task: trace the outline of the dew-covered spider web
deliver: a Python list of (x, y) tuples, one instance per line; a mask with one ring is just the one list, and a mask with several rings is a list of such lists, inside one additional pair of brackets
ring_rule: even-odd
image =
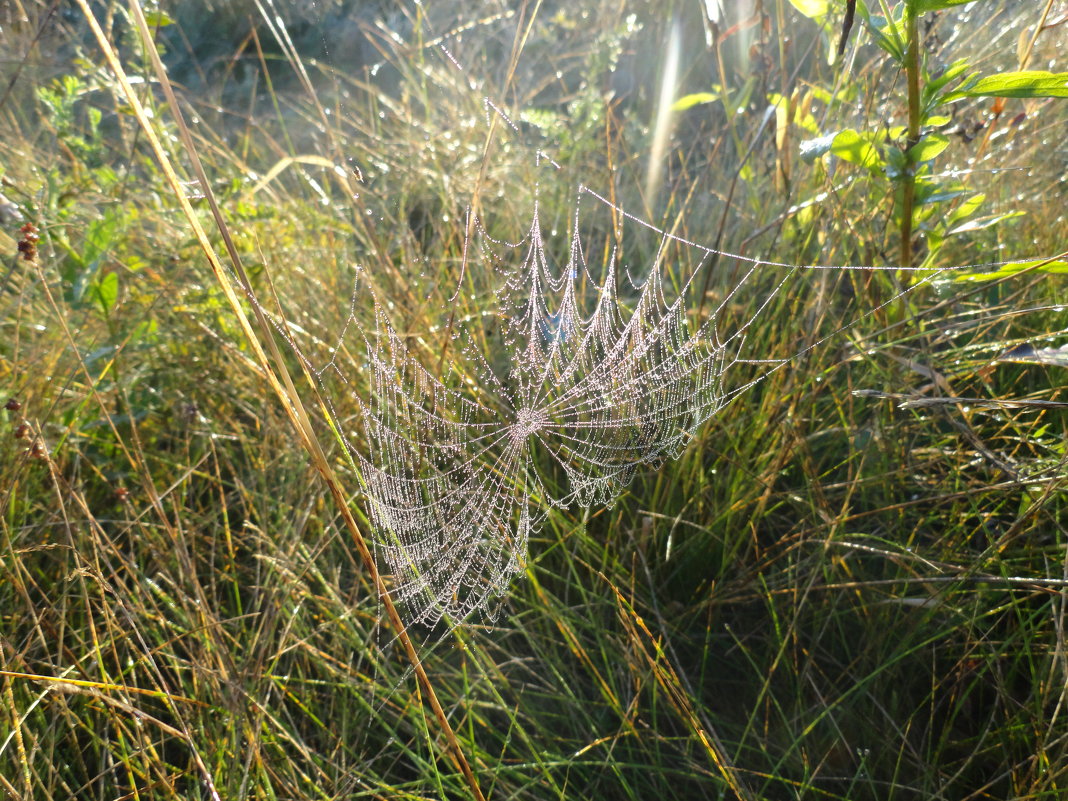
[[(361, 486), (359, 501), (373, 530), (374, 553), (409, 624), (455, 624), (473, 617), (493, 621), (513, 578), (525, 568), (529, 541), (554, 509), (611, 505), (635, 476), (679, 455), (704, 423), (769, 376), (917, 287), (945, 277), (945, 270), (921, 272), (899, 292), (810, 340), (786, 358), (769, 358), (749, 345), (749, 336), (764, 311), (800, 285), (827, 270), (892, 270), (904, 276), (902, 267), (792, 265), (741, 256), (687, 240), (644, 220), (592, 187), (577, 186), (572, 217), (563, 236), (545, 224), (538, 190), (534, 191), (527, 224), (505, 239), (470, 205), (463, 221), (463, 257), (452, 301), (465, 292), (471, 279), (492, 289), (476, 298), (483, 307), (477, 315), (442, 310), (442, 352), (418, 344), (420, 334), (398, 328), (395, 303), (377, 290), (374, 279), (359, 267), (345, 321), (324, 348), (311, 348), (289, 315), (273, 314), (276, 326), (312, 377)], [(498, 124), (519, 132), (499, 104), (485, 100), (487, 126)], [(560, 166), (541, 149), (535, 155), (540, 182), (553, 179)], [(637, 264), (626, 247), (639, 233), (654, 242)], [(596, 238), (584, 234), (587, 216), (610, 219)], [(441, 48), (448, 61), (461, 70), (451, 54)]]
[[(618, 253), (610, 257), (604, 276), (593, 276), (586, 263), (577, 223), (564, 260), (556, 263), (546, 246), (536, 205), (528, 232), (517, 244), (494, 241), (475, 223), (476, 265), (489, 265), (501, 276), (496, 298), (502, 353), (494, 360), (464, 325), (458, 326), (455, 360), (468, 380), (462, 389), (451, 387), (409, 353), (380, 301), (374, 301), (374, 324), (361, 332), (366, 355), (368, 390), (360, 399), (361, 441), (346, 440), (364, 484), (368, 512), (377, 533), (377, 551), (396, 578), (395, 594), (415, 621), (431, 625), (443, 617), (460, 621), (477, 612), (491, 618), (513, 575), (523, 569), (528, 541), (551, 507), (610, 505), (638, 470), (677, 455), (697, 428), (747, 387), (728, 384), (730, 368), (742, 360), (748, 320), (727, 335), (717, 330), (718, 308), (697, 324), (685, 304), (686, 286), (669, 301), (656, 271), (637, 287), (632, 305), (620, 301)], [(331, 371), (344, 378), (334, 362), (316, 372)], [(545, 462), (558, 478), (544, 480)]]
[[(412, 624), (457, 623), (475, 616), (492, 622), (512, 579), (524, 569), (529, 541), (553, 508), (610, 506), (636, 474), (678, 456), (702, 424), (775, 371), (799, 358), (765, 359), (747, 350), (747, 336), (763, 311), (794, 282), (822, 269), (866, 269), (787, 265), (736, 256), (675, 237), (630, 214), (588, 187), (579, 187), (569, 238), (563, 248), (551, 249), (536, 200), (527, 230), (512, 243), (491, 237), (473, 212), (468, 211), (464, 272), (492, 276), (497, 285), (485, 314), (469, 320), (450, 320), (449, 349), (440, 361), (418, 356), (394, 326), (390, 303), (358, 276), (347, 320), (324, 363), (309, 357), (286, 324), (278, 327), (316, 380), (359, 477), (365, 512), (373, 527), (375, 551), (383, 571), (393, 575), (392, 592)], [(660, 239), (651, 267), (641, 275), (615, 250), (595, 270), (587, 260), (581, 226), (584, 208), (613, 210), (622, 222), (644, 229)], [(714, 305), (700, 311), (693, 299), (704, 291), (705, 268), (712, 258), (729, 258), (739, 266)], [(696, 252), (699, 267), (683, 280), (664, 281), (667, 252), (680, 248)], [(762, 295), (739, 315), (731, 306), (759, 280)], [(358, 413), (344, 417), (336, 411), (338, 386)]]

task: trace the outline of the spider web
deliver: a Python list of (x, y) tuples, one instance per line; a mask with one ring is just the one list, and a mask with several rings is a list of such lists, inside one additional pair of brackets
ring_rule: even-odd
[[(379, 562), (393, 578), (392, 592), (411, 624), (456, 624), (476, 615), (492, 623), (513, 577), (525, 568), (528, 543), (552, 508), (611, 505), (637, 472), (678, 456), (701, 425), (734, 399), (790, 361), (746, 358), (744, 345), (751, 326), (794, 275), (824, 266), (794, 266), (736, 256), (675, 237), (631, 215), (587, 187), (580, 187), (565, 258), (555, 267), (536, 200), (526, 235), (514, 243), (492, 238), (478, 218), (470, 215), (467, 270), (496, 276), (496, 336), (488, 340), (480, 320), (457, 323), (449, 366), (427, 367), (393, 326), (388, 302), (358, 280), (347, 321), (326, 364), (315, 365), (280, 320), (279, 329), (316, 380), (358, 473)], [(658, 235), (660, 244), (646, 279), (635, 282), (618, 252), (611, 252), (602, 276), (594, 275), (585, 258), (579, 213), (584, 199)], [(702, 269), (713, 255), (735, 258), (745, 267), (713, 309), (698, 315), (692, 307)], [(659, 268), (671, 246), (694, 249), (703, 262), (686, 280), (667, 289)], [(738, 319), (728, 319), (727, 308), (763, 269), (781, 271), (756, 307)], [(342, 422), (328, 385), (340, 381), (358, 413)], [(732, 382), (734, 367), (756, 365), (756, 375)], [(370, 300), (369, 323), (360, 324), (359, 298)], [(352, 348), (361, 352), (342, 363), (338, 357)], [(351, 371), (359, 364), (360, 389)]]
[[(358, 476), (380, 566), (394, 577), (391, 590), (409, 625), (457, 624), (474, 616), (494, 621), (513, 577), (525, 569), (528, 544), (553, 508), (611, 505), (636, 474), (678, 456), (703, 423), (771, 374), (922, 285), (940, 279), (946, 271), (923, 271), (912, 285), (786, 359), (753, 358), (746, 351), (747, 336), (760, 316), (794, 279), (818, 270), (895, 270), (901, 267), (793, 265), (741, 257), (675, 236), (631, 213), (584, 185), (578, 189), (568, 240), (559, 248), (544, 230), (537, 189), (526, 232), (512, 243), (494, 237), (469, 207), (458, 296), (466, 275), (492, 276), (497, 284), (488, 313), (497, 326), (490, 337), (481, 318), (448, 323), (455, 346), (436, 366), (409, 347), (410, 337), (395, 329), (389, 299), (378, 295), (368, 280), (358, 276), (347, 318), (326, 362), (317, 364), (284, 316), (273, 316), (278, 330), (315, 380)], [(659, 243), (644, 278), (635, 279), (618, 246), (596, 267), (587, 262), (580, 211), (590, 206), (611, 212), (616, 224), (651, 232)], [(722, 258), (734, 262), (731, 280), (710, 309), (703, 309), (709, 264)], [(689, 250), (698, 265), (685, 278), (666, 281), (663, 267), (677, 249)], [(487, 120), (495, 113), (515, 132), (517, 128), (498, 106), (486, 99)], [(337, 384), (355, 415), (341, 415)], [(539, 150), (538, 167), (557, 168), (554, 161)], [(756, 305), (736, 302), (743, 291), (756, 294)], [(972, 270), (996, 265), (971, 265), (949, 269)], [(451, 54), (441, 47), (449, 62), (463, 71)]]
[[(444, 616), (462, 620), (477, 610), (491, 616), (511, 577), (522, 569), (528, 540), (551, 506), (610, 504), (639, 468), (677, 453), (693, 430), (728, 401), (722, 378), (735, 357), (729, 352), (739, 335), (722, 342), (715, 333), (714, 316), (691, 333), (681, 295), (671, 304), (665, 303), (656, 273), (643, 287), (629, 315), (618, 299), (613, 258), (604, 281), (598, 285), (586, 268), (576, 227), (566, 264), (554, 272), (547, 256), (537, 208), (515, 267), (501, 254), (482, 231), (477, 244), (483, 257), (498, 266), (504, 279), (497, 296), (508, 372), (500, 377), (466, 331), (461, 356), (491, 406), (450, 389), (409, 355), (377, 303), (376, 330), (367, 339), (371, 388), (362, 411), (370, 455), (354, 447), (365, 480), (370, 514), (379, 534), (379, 552), (399, 580), (395, 591), (415, 621), (431, 625)], [(535, 466), (540, 451), (565, 475), (561, 482), (544, 481)], [(578, 288), (580, 276), (585, 279), (595, 300), (592, 311), (584, 314)]]

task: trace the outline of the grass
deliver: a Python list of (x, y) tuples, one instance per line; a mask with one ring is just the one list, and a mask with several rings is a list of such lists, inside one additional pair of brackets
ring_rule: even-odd
[[(763, 381), (706, 424), (680, 458), (639, 474), (615, 506), (552, 512), (495, 625), (414, 634), (421, 662), (487, 798), (1059, 799), (1068, 767), (1065, 720), (1065, 412), (1057, 407), (957, 404), (907, 408), (853, 390), (999, 400), (1063, 401), (1063, 366), (999, 360), (1008, 347), (1061, 345), (1063, 275), (1039, 269), (997, 280), (923, 286), (861, 319), (901, 291), (892, 272), (811, 272), (774, 297), (749, 335), (750, 348), (766, 358), (790, 358), (852, 320), (861, 320)], [(35, 263), (17, 258), (18, 222), (4, 222), (0, 393), (18, 401), (0, 432), (0, 786), (13, 798), (458, 798), (472, 795), (385, 618), (371, 577), (226, 300), (81, 13), (27, 0), (1, 13), (0, 190), (42, 229)], [(339, 2), (306, 21), (281, 10), (299, 58), (254, 9), (211, 5), (156, 32), (207, 173), (257, 293), (277, 292), (307, 351), (321, 357), (347, 317), (355, 264), (360, 264), (427, 365), (439, 359), (463, 254), (465, 207), (476, 188), (491, 234), (513, 238), (527, 226), (536, 178), (545, 228), (567, 232), (578, 182), (693, 241), (787, 263), (889, 264), (900, 248), (891, 199), (856, 164), (796, 157), (807, 121), (761, 127), (770, 92), (810, 104), (819, 134), (905, 121), (904, 80), (863, 37), (848, 70), (825, 63), (837, 40), (780, 0), (764, 4), (768, 25), (719, 26), (708, 50), (695, 4), (682, 4), (682, 93), (714, 90), (722, 99), (678, 113), (658, 196), (643, 196), (658, 76), (671, 16), (641, 3), (546, 7), (368, 9), (359, 28)], [(1028, 212), (947, 240), (938, 267), (1063, 252), (1065, 102), (1011, 100), (995, 122), (986, 103), (966, 100), (954, 112), (959, 134), (935, 164), (987, 196), (983, 213)], [(1040, 22), (1031, 4), (985, 0), (937, 17), (924, 42), (931, 63), (964, 56), (984, 71), (1016, 68), (1015, 38)], [(149, 108), (170, 160), (193, 181), (185, 148), (122, 6), (92, 6)], [(321, 421), (316, 427), (364, 531), (359, 484)], [(473, 270), (454, 307), (456, 320), (484, 309), (493, 281)], [(482, 91), (523, 115), (516, 135), (500, 123), (488, 148)], [(583, 205), (591, 254), (615, 239), (610, 211)], [(622, 236), (630, 265), (649, 264), (658, 240), (631, 227)], [(775, 285), (763, 273), (728, 312), (742, 319)], [(707, 286), (709, 307), (739, 278), (735, 264), (723, 259)], [(1032, 65), (1058, 58), (1063, 25), (1036, 38)], [(468, 70), (461, 75), (428, 43), (470, 23), (448, 46)], [(532, 166), (535, 148), (550, 150), (561, 167), (551, 182)], [(200, 186), (186, 190), (205, 226), (211, 222)], [(695, 256), (677, 248), (672, 275), (684, 275)], [(354, 411), (336, 386), (339, 419)], [(362, 31), (350, 55), (342, 35)]]

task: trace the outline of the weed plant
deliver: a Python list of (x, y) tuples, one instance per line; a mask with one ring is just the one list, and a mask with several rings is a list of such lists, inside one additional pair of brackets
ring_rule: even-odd
[[(495, 625), (412, 633), (424, 668), (487, 799), (1056, 799), (1068, 779), (1064, 382), (1064, 260), (1014, 270), (958, 272), (865, 316), (901, 291), (913, 273), (824, 271), (771, 301), (750, 333), (751, 347), (768, 359), (790, 358), (852, 320), (857, 323), (761, 383), (707, 423), (680, 459), (641, 473), (614, 507), (552, 512)], [(492, 282), (477, 275), (450, 307), (463, 260), (466, 205), (475, 193), (491, 235), (513, 238), (527, 226), (537, 179), (544, 227), (567, 232), (580, 182), (677, 235), (734, 252), (791, 263), (948, 266), (1056, 255), (1065, 250), (1068, 103), (1055, 97), (981, 98), (967, 76), (1065, 68), (1064, 3), (980, 0), (905, 20), (903, 3), (864, 2), (837, 60), (845, 1), (774, 0), (729, 6), (714, 22), (701, 15), (719, 3), (319, 4), (319, 10), (201, 1), (145, 8), (211, 184), (257, 294), (279, 298), (301, 347), (322, 356), (345, 321), (358, 263), (417, 354), (433, 365), (448, 341), (448, 319), (480, 314)], [(11, 798), (435, 799), (471, 797), (345, 527), (208, 265), (118, 82), (77, 5), (18, 0), (0, 7), (0, 238), (0, 393), (7, 402), (0, 437), (0, 786)], [(126, 5), (89, 3), (114, 48), (205, 226), (208, 205)], [(665, 49), (675, 35), (681, 57), (674, 125), (654, 192), (646, 181)], [(946, 89), (963, 95), (910, 112), (909, 73), (928, 86), (963, 64)], [(483, 94), (516, 111), (517, 131), (488, 141)], [(364, 530), (358, 481), (336, 447), (328, 452)], [(624, 244), (631, 264), (649, 263), (658, 238), (632, 231)], [(708, 300), (722, 298), (736, 276), (726, 261), (709, 269)], [(897, 17), (918, 59), (879, 46)], [(552, 183), (532, 166), (537, 149), (551, 150), (560, 167)], [(733, 312), (744, 317), (774, 286), (770, 275)], [(612, 243), (613, 222), (591, 222), (591, 242)], [(440, 35), (467, 71), (459, 73), (435, 46)], [(354, 414), (338, 393), (338, 420)]]

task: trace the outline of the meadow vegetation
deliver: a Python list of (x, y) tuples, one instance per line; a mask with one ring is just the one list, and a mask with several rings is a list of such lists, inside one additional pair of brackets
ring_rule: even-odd
[[(940, 267), (1018, 263), (949, 271), (905, 293), (932, 272), (816, 270), (777, 293), (775, 272), (752, 280), (726, 311), (741, 320), (770, 298), (748, 335), (748, 350), (768, 360), (795, 358), (708, 421), (679, 459), (640, 472), (614, 507), (552, 511), (495, 622), (412, 632), (420, 660), (486, 799), (1061, 799), (1068, 790), (1068, 719), (1065, 282), (1068, 102), (1055, 77), (1068, 69), (1068, 6), (1058, 0), (950, 2), (861, 0), (839, 56), (846, 0), (729, 2), (714, 23), (699, 2), (352, 3), (158, 2), (143, 9), (252, 288), (286, 311), (296, 343), (322, 361), (347, 321), (357, 264), (425, 364), (437, 365), (453, 319), (474, 319), (492, 298), (493, 276), (473, 275), (455, 300), (473, 196), (490, 235), (514, 241), (527, 231), (536, 183), (543, 225), (565, 249), (580, 183), (677, 236), (727, 251), (792, 264)], [(0, 715), (0, 792), (21, 799), (439, 799), (472, 797), (342, 519), (228, 302), (84, 13), (98, 19), (216, 251), (225, 246), (127, 4), (13, 0), (0, 12), (0, 254)], [(634, 269), (654, 260), (659, 237), (633, 225), (617, 241), (612, 209), (589, 206), (588, 249), (599, 257), (617, 243)], [(673, 36), (680, 63), (670, 139), (649, 181), (660, 80)], [(317, 432), (359, 525), (368, 532), (359, 479), (318, 412)], [(709, 265), (693, 315), (726, 297), (741, 268), (728, 258)], [(363, 379), (356, 358), (332, 402), (344, 421)], [(686, 276), (697, 258), (678, 248), (671, 269)], [(516, 121), (514, 132), (485, 109), (486, 95)], [(1023, 70), (1053, 74), (999, 84), (996, 75)], [(309, 409), (318, 409), (315, 387), (297, 381)], [(558, 163), (551, 176), (533, 157), (541, 149)]]

